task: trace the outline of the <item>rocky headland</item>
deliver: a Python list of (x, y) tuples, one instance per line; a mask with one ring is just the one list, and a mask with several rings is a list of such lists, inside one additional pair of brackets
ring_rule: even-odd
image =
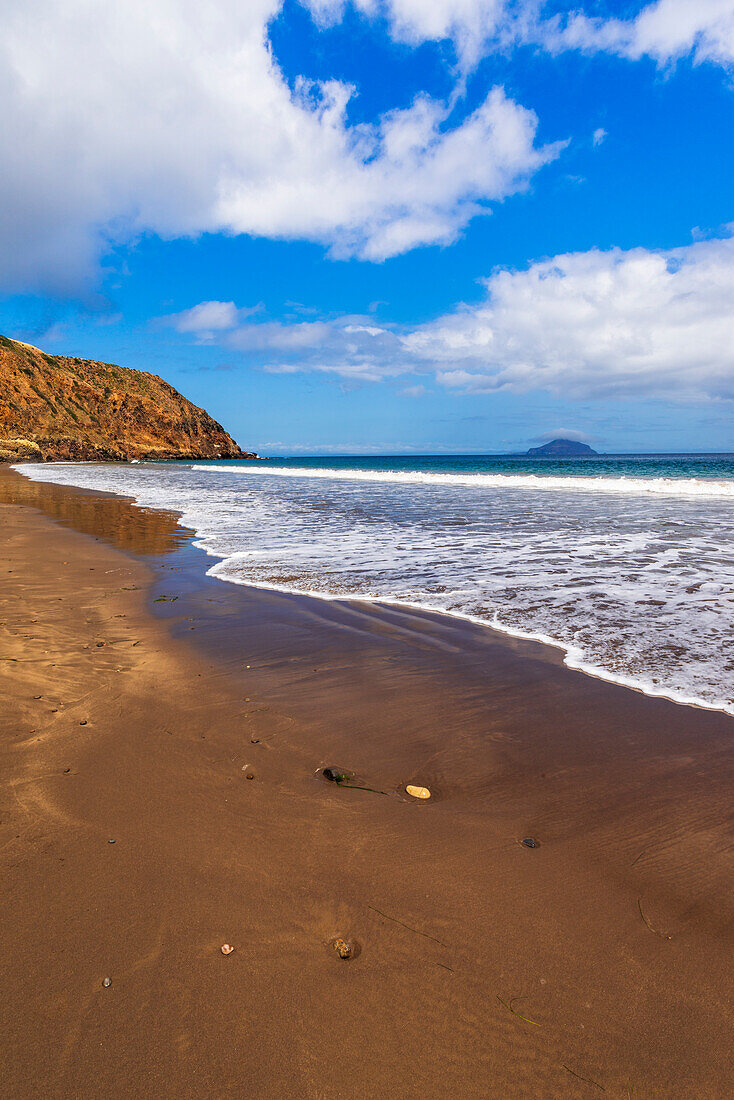
[(111, 364), (71, 357), (49, 355), (34, 346), (0, 336), (0, 461), (105, 460), (215, 458), (258, 458), (253, 452), (245, 452), (207, 412), (193, 404), (157, 375)]

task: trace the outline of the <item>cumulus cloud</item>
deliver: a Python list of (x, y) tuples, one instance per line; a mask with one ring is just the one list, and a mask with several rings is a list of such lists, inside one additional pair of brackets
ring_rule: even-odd
[(566, 19), (554, 18), (541, 25), (539, 35), (541, 41), (551, 49), (579, 49), (589, 51), (601, 50), (636, 60), (646, 55), (661, 63), (669, 63), (690, 55), (695, 63), (708, 61), (729, 67), (734, 61), (734, 7), (730, 0), (658, 0), (646, 6), (631, 20), (591, 17), (580, 11), (574, 12)]
[[(698, 241), (685, 247), (664, 251), (637, 249), (571, 253), (534, 263), (523, 271), (498, 270), (485, 280), (486, 294), (478, 304), (462, 305), (422, 326), (375, 325), (374, 319), (348, 317), (290, 324), (246, 321), (219, 340), (250, 355), (248, 360), (269, 370), (324, 372), (360, 381), (376, 381), (400, 375), (434, 375), (439, 385), (464, 394), (542, 391), (570, 399), (642, 397), (679, 401), (734, 399), (734, 239)], [(419, 377), (404, 393), (423, 385)]]
[[(729, 67), (734, 60), (734, 8), (730, 0), (657, 0), (642, 7), (633, 18), (625, 19), (588, 14), (585, 8), (598, 7), (589, 3), (572, 8), (555, 0), (430, 0), (351, 0), (352, 6), (367, 16), (384, 18), (394, 38), (416, 46), (420, 42), (449, 40), (453, 43), (459, 68), (468, 73), (486, 53), (529, 42), (554, 52), (570, 49), (611, 52), (635, 60), (647, 55), (664, 64), (690, 55), (695, 63), (708, 61)], [(316, 21), (325, 25), (341, 19), (349, 0), (300, 0), (311, 11)]]
[[(471, 219), (524, 188), (541, 167), (559, 155), (563, 144), (536, 145), (537, 117), (496, 87), (466, 118), (453, 114), (454, 106), (420, 94), (410, 106), (388, 111), (369, 124), (350, 125), (347, 106), (357, 89), (336, 80), (287, 83), (270, 48), (268, 29), (284, 0), (218, 0), (215, 5), (189, 0), (111, 0), (107, 3), (0, 0), (0, 140), (4, 156), (0, 184), (0, 289), (12, 292), (53, 289), (75, 292), (98, 277), (100, 259), (112, 248), (149, 232), (168, 239), (217, 232), (320, 242), (336, 257), (381, 261), (419, 246), (454, 242)], [(548, 50), (607, 50), (633, 59), (647, 53), (662, 63), (684, 56), (727, 64), (734, 60), (734, 8), (729, 0), (657, 0), (629, 20), (594, 18), (581, 11), (559, 17), (556, 3), (523, 0), (351, 0), (367, 17), (380, 17), (392, 38), (414, 46), (427, 41), (453, 41), (461, 79), (487, 52), (528, 41)], [(348, 0), (301, 0), (321, 26), (341, 18)]]
[[(414, 46), (427, 41), (452, 40), (460, 69), (467, 73), (474, 67), (490, 46), (506, 45), (521, 35), (522, 28), (536, 19), (542, 0), (352, 0), (352, 7), (368, 16), (384, 18), (394, 39)], [(321, 25), (329, 25), (341, 19), (348, 4), (347, 0), (301, 0)]]
[(107, 3), (0, 0), (3, 32), (0, 38), (0, 134), (4, 165), (0, 180), (0, 286), (13, 292), (53, 285), (73, 289), (94, 276), (100, 256), (111, 246), (148, 232), (169, 238), (219, 232), (322, 242), (334, 255), (379, 261), (420, 245), (452, 242), (471, 218), (525, 186), (535, 171), (559, 154), (560, 145), (535, 146), (537, 117), (495, 88), (470, 116), (453, 123), (448, 105), (421, 95), (407, 108), (388, 112), (371, 124), (349, 125), (346, 108), (355, 89), (337, 81), (289, 86), (271, 53), (268, 24), (280, 11), (282, 0), (220, 0), (214, 5), (191, 0), (111, 0)]
[(558, 256), (532, 265), (526, 271), (498, 271), (486, 281), (487, 298), (477, 306), (464, 306), (403, 336), (403, 344), (412, 358), (421, 357), (437, 366), (440, 383), (465, 392), (542, 389), (567, 398), (645, 396), (684, 400), (734, 396), (734, 242), (728, 239), (698, 243), (670, 251), (629, 250), (592, 251)]

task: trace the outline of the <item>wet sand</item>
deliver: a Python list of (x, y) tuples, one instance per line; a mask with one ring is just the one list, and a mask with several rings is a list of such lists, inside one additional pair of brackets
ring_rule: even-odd
[[(28, 482), (0, 469), (0, 693), (1, 963), (0, 1090), (7, 1097), (592, 1097), (729, 1097), (733, 1094), (734, 720), (724, 715), (652, 699), (564, 668), (558, 652), (450, 618), (374, 605), (321, 601), (244, 588), (204, 577), (207, 560), (169, 514), (144, 511), (114, 497)], [(318, 773), (331, 764), (354, 772), (354, 782), (385, 793), (337, 787)], [(339, 935), (360, 945), (357, 957), (342, 961), (329, 943)], [(402, 793), (406, 782), (426, 785), (434, 797), (420, 804)]]

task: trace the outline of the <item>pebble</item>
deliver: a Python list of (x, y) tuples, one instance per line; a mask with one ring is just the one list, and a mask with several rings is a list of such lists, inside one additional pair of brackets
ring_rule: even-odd
[(86, 725), (87, 724), (87, 720), (83, 719), (84, 720), (80, 720), (79, 724), (82, 726)]
[(340, 783), (349, 778), (349, 774), (342, 769), (332, 766), (323, 769), (323, 774), (326, 779), (336, 783)]
[(111, 986), (111, 980), (109, 977), (105, 977), (102, 982), (103, 987), (107, 988)]
[(115, 839), (109, 839), (108, 842), (108, 844), (114, 844), (116, 843)]
[(354, 950), (353, 946), (348, 942), (341, 938), (336, 938), (333, 942), (333, 947), (341, 959), (348, 960), (353, 956)]
[(413, 797), (419, 799), (428, 799), (431, 797), (431, 793), (429, 789), (425, 787), (412, 785), (408, 784), (405, 789), (407, 793)]
[(527, 837), (522, 840), (523, 846), (532, 849), (539, 847), (539, 842), (531, 837)]
[(221, 948), (221, 953), (226, 956), (230, 954), (234, 951), (234, 947), (228, 943), (224, 943)]

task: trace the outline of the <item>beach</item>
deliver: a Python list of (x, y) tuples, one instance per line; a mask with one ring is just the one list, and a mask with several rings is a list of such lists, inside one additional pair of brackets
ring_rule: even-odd
[[(116, 496), (32, 481), (0, 468), (2, 527), (2, 857), (2, 1090), (4, 1096), (521, 1097), (729, 1097), (734, 1089), (731, 1059), (734, 918), (733, 721), (730, 715), (655, 698), (565, 667), (561, 651), (428, 611), (355, 601), (329, 601), (223, 582), (205, 574), (210, 562), (171, 513), (141, 508)], [(324, 779), (327, 765), (352, 773), (351, 787)], [(407, 783), (428, 787), (432, 798), (418, 802), (404, 793)], [(352, 958), (342, 960), (332, 945), (338, 937), (352, 944)]]

